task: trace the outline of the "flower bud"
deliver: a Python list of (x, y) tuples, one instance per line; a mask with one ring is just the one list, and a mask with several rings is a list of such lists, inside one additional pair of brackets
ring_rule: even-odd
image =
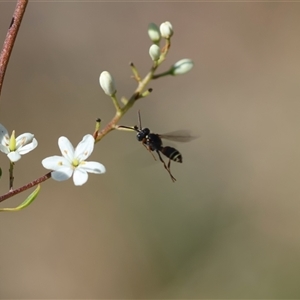
[(158, 26), (154, 23), (150, 23), (148, 27), (148, 34), (152, 42), (156, 44), (157, 42), (158, 44), (161, 38), (160, 30), (159, 30)]
[(171, 23), (167, 21), (163, 23), (160, 26), (160, 30), (161, 36), (167, 39), (169, 39), (173, 34), (173, 28)]
[(159, 60), (161, 53), (159, 46), (158, 46), (155, 44), (153, 44), (149, 49), (149, 54), (152, 60), (155, 61)]
[(190, 59), (181, 59), (172, 66), (170, 72), (173, 75), (179, 75), (184, 74), (190, 71), (192, 68), (194, 64), (192, 60)]
[(109, 96), (113, 96), (116, 92), (116, 90), (114, 80), (110, 73), (106, 71), (104, 71), (100, 74), (99, 81), (100, 85), (105, 93), (105, 94)]

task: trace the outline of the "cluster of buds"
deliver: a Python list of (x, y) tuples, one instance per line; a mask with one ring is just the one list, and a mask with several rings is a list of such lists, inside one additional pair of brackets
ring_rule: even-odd
[(162, 36), (165, 39), (170, 39), (173, 34), (173, 27), (171, 23), (167, 21), (163, 23), (162, 23), (159, 28), (155, 23), (150, 23), (148, 27), (148, 34), (151, 40), (154, 44), (158, 44), (160, 41)]
[[(190, 71), (194, 65), (192, 60), (185, 58), (178, 61), (170, 67), (168, 71), (159, 74), (155, 74), (155, 72), (158, 67), (165, 59), (167, 54), (170, 47), (170, 40), (174, 33), (172, 24), (167, 21), (162, 23), (159, 27), (154, 23), (150, 23), (148, 27), (148, 34), (153, 44), (149, 47), (149, 54), (154, 64), (150, 72), (150, 76), (146, 76), (147, 80), (156, 79), (163, 76), (172, 75), (174, 76), (184, 74)], [(111, 97), (117, 110), (121, 110), (116, 97), (116, 88), (114, 79), (112, 75), (107, 71), (103, 71), (100, 75), (99, 80), (100, 85), (103, 90), (105, 94)], [(132, 63), (133, 70), (135, 77), (140, 83), (141, 87), (142, 85), (138, 73), (136, 69)], [(166, 43), (162, 48), (160, 46), (161, 38), (165, 39)], [(141, 96), (148, 95), (148, 91), (144, 92), (139, 91)], [(144, 86), (145, 84), (149, 82), (145, 82)]]

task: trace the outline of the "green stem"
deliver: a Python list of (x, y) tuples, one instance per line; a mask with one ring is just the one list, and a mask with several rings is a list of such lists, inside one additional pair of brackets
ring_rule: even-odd
[(119, 114), (121, 111), (121, 109), (117, 99), (115, 95), (111, 96), (111, 98), (115, 107), (116, 110)]
[(98, 133), (96, 138), (95, 139), (95, 143), (97, 143), (106, 135), (111, 131), (115, 129), (115, 127), (119, 121), (125, 114), (134, 104), (138, 99), (142, 98), (143, 93), (142, 92), (153, 77), (153, 75), (159, 64), (156, 64), (158, 65), (152, 67), (148, 74), (147, 74), (143, 80), (139, 81), (138, 87), (137, 88), (128, 101), (125, 106), (118, 111), (119, 110), (117, 110), (115, 115), (111, 121), (99, 132)]
[(153, 79), (157, 79), (161, 77), (171, 75), (170, 70), (167, 71), (159, 74), (157, 74), (153, 75)]

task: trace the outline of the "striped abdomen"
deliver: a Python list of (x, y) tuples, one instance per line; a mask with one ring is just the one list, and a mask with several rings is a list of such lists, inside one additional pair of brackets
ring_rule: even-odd
[(167, 157), (172, 160), (176, 162), (182, 163), (182, 156), (180, 152), (174, 148), (169, 146), (164, 146), (166, 147), (162, 147), (160, 151)]

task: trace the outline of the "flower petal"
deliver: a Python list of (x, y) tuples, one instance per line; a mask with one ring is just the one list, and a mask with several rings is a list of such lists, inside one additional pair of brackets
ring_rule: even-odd
[(31, 143), (34, 137), (34, 135), (30, 133), (24, 133), (22, 134), (16, 138), (16, 144), (17, 148), (21, 147), (30, 143)]
[(97, 174), (101, 174), (106, 172), (106, 170), (105, 166), (100, 163), (96, 162), (89, 162), (83, 161), (78, 167), (78, 169), (82, 169), (86, 171), (87, 172)]
[(76, 168), (74, 171), (73, 177), (73, 181), (76, 186), (80, 186), (84, 184), (88, 179), (88, 174), (84, 169), (80, 168)]
[(11, 162), (15, 162), (21, 159), (21, 156), (18, 151), (14, 151), (7, 154), (7, 155)]
[(8, 147), (1, 144), (0, 145), (0, 151), (6, 154), (8, 154), (10, 152)]
[(8, 147), (9, 143), (9, 139), (10, 139), (7, 129), (1, 124), (0, 125), (0, 143), (5, 146)]
[(73, 171), (71, 163), (65, 157), (61, 156), (50, 156), (52, 157), (48, 157), (42, 160), (42, 164), (44, 167), (45, 168), (51, 170), (58, 170), (61, 168), (67, 167)]
[(0, 125), (0, 139), (5, 135), (7, 134), (8, 136), (8, 132), (6, 128), (1, 124)]
[(75, 150), (75, 153), (74, 158), (78, 159), (80, 163), (82, 161), (83, 161), (90, 156), (93, 151), (94, 147), (94, 141), (95, 143), (94, 137), (90, 134), (88, 134), (84, 136), (82, 140), (77, 146)]
[[(18, 141), (17, 142), (17, 151), (22, 155), (23, 155), (33, 150), (37, 147), (38, 143), (36, 139), (34, 137), (32, 141), (32, 142), (29, 143), (23, 146), (21, 145), (20, 149), (19, 147), (18, 149)], [(18, 140), (18, 138), (16, 139)]]
[(68, 161), (72, 162), (72, 161), (74, 157), (74, 148), (70, 141), (65, 137), (63, 136), (58, 139), (58, 143), (60, 150), (62, 154)]
[(60, 169), (52, 172), (51, 175), (52, 178), (57, 181), (63, 181), (68, 179), (72, 176), (73, 170), (67, 167), (61, 167)]

